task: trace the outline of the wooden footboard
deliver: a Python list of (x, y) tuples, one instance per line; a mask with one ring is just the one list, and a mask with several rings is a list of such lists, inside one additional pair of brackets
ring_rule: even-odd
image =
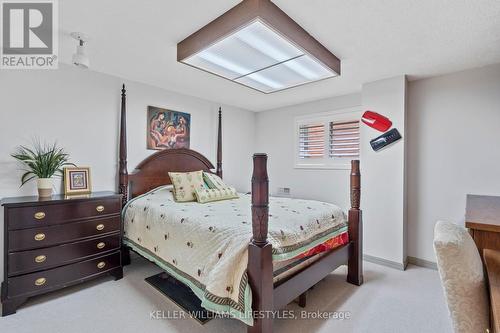
[(351, 194), (351, 207), (348, 213), (348, 235), (349, 233), (351, 247), (350, 248), (348, 266), (348, 273), (347, 280), (348, 282), (359, 286), (363, 283), (362, 241), (363, 237), (362, 218), (362, 212), (360, 209), (361, 185), (360, 166), (359, 160), (353, 160), (351, 163), (350, 190)]
[(350, 239), (349, 243), (333, 250), (321, 259), (274, 286), (273, 279), (272, 246), (267, 240), (268, 228), (268, 208), (269, 198), (267, 164), (267, 154), (255, 154), (253, 158), (252, 195), (252, 223), (253, 237), (249, 245), (248, 260), (248, 274), (253, 297), (254, 325), (248, 327), (248, 333), (269, 333), (273, 331), (273, 317), (269, 315), (272, 311), (281, 309), (295, 299), (300, 296), (302, 305), (305, 305), (305, 292), (341, 265), (348, 265), (347, 282), (357, 285), (361, 285), (363, 281), (362, 268), (362, 216), (360, 208), (360, 175), (359, 160), (352, 160), (351, 165), (350, 185), (351, 205), (348, 215), (348, 231)]

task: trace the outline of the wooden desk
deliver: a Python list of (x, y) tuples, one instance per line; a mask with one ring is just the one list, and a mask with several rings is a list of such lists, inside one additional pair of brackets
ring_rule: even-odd
[(483, 249), (489, 249), (500, 250), (500, 197), (496, 196), (471, 195), (467, 195), (465, 225), (468, 229), (478, 248), (482, 257), (483, 254)]
[(484, 260), (486, 268), (489, 285), (489, 290), (491, 309), (491, 326), (494, 331), (492, 332), (500, 333), (500, 251), (497, 251), (489, 249), (485, 249), (483, 253)]

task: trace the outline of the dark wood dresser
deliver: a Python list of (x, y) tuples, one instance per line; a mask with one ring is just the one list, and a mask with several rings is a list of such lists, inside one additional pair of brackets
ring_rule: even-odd
[(121, 196), (112, 192), (97, 192), (84, 197), (70, 199), (60, 195), (45, 199), (34, 197), (5, 198), (0, 202), (4, 208), (4, 278), (1, 289), (2, 316), (15, 313), (18, 307), (30, 297), (80, 283), (108, 273), (118, 279), (122, 278), (123, 274), (121, 259), (122, 226), (121, 217)]
[(482, 258), (483, 254), (483, 250), (486, 249), (500, 250), (500, 197), (496, 196), (472, 195), (467, 195), (465, 225), (468, 229), (478, 248)]

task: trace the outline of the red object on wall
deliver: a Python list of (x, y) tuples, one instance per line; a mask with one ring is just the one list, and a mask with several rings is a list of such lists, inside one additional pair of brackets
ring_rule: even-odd
[(392, 126), (392, 122), (386, 117), (382, 115), (372, 111), (366, 111), (363, 115), (361, 119), (363, 123), (379, 131), (384, 132), (388, 130)]

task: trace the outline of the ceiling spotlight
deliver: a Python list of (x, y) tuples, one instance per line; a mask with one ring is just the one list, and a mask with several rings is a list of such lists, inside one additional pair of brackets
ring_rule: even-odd
[(72, 32), (70, 35), (80, 43), (77, 45), (77, 49), (75, 54), (73, 54), (72, 60), (73, 64), (80, 68), (84, 69), (88, 69), (90, 64), (89, 59), (86, 53), (85, 47), (85, 43), (88, 42), (89, 39), (87, 35), (83, 33), (77, 32)]

